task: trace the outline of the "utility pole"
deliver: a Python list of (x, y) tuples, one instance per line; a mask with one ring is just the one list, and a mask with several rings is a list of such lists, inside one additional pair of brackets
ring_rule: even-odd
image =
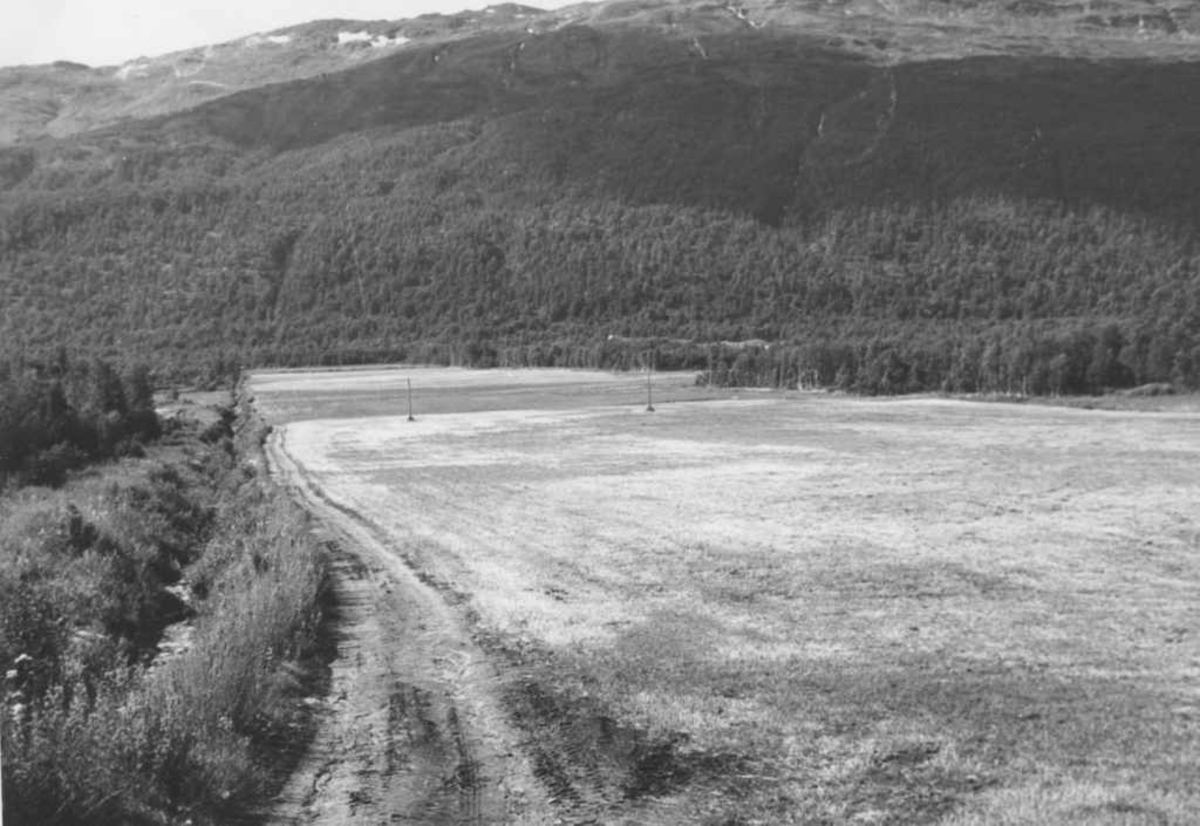
[(407, 388), (407, 400), (408, 412), (407, 421), (412, 422), (416, 421), (413, 415), (412, 398), (412, 393), (411, 378), (406, 378)]
[(652, 402), (652, 383), (653, 361), (653, 352), (647, 362), (647, 405), (646, 412), (656, 412)]

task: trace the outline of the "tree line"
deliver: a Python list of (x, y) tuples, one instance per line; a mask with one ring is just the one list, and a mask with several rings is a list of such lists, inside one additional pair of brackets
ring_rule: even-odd
[(41, 362), (15, 360), (0, 363), (0, 488), (6, 483), (60, 485), (69, 471), (92, 461), (140, 452), (141, 444), (158, 437), (162, 427), (154, 408), (152, 376), (147, 365), (135, 365), (122, 372), (110, 362), (98, 359), (73, 361), (61, 349), (52, 360)]
[[(651, 349), (659, 366), (696, 370), (717, 383), (794, 385), (803, 381), (871, 393), (922, 390), (1081, 393), (1153, 382), (1200, 386), (1200, 257), (1187, 226), (1095, 206), (1076, 210), (1001, 196), (960, 199), (941, 206), (889, 205), (835, 209), (821, 219), (774, 228), (728, 212), (564, 198), (547, 207), (450, 209), (444, 199), (418, 191), (380, 205), (365, 199), (332, 216), (312, 215), (313, 205), (280, 183), (254, 194), (216, 195), (166, 224), (144, 211), (143, 197), (86, 211), (1, 258), (41, 274), (10, 285), (9, 333), (32, 354), (52, 354), (57, 346), (92, 347), (112, 360), (129, 351), (147, 355), (157, 373), (211, 381), (247, 365), (337, 364), (404, 360), (471, 365), (629, 367)], [(37, 387), (78, 385), (68, 369), (38, 372)], [(771, 347), (721, 344), (760, 340)], [(246, 213), (267, 203), (256, 221)]]

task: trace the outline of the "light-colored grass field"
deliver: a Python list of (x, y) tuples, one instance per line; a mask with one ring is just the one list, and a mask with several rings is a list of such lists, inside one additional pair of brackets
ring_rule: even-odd
[(565, 703), (583, 704), (675, 746), (674, 771), (690, 778), (638, 799), (636, 822), (1050, 824), (1186, 824), (1200, 819), (1200, 728), (1200, 418), (1193, 414), (1122, 412), (917, 399), (871, 400), (800, 394), (758, 394), (683, 404), (701, 396), (684, 378), (661, 377), (657, 413), (644, 413), (644, 378), (568, 373), (417, 372), (432, 410), (411, 423), (402, 416), (352, 417), (402, 404), (403, 372), (386, 388), (373, 373), (258, 375), (250, 385), (264, 411), (288, 424), (287, 444), (335, 501), (377, 523), (431, 580), (466, 597), (482, 632), (512, 652), (514, 665)]

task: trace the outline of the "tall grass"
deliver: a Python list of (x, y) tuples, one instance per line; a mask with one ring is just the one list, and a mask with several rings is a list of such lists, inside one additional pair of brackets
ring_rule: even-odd
[[(3, 727), (5, 821), (9, 823), (70, 824), (164, 823), (184, 815), (197, 823), (228, 821), (261, 801), (282, 780), (277, 765), (281, 748), (303, 739), (307, 719), (300, 701), (319, 680), (318, 639), (326, 565), (323, 552), (308, 532), (307, 517), (248, 470), (230, 463), (213, 483), (218, 490), (214, 524), (198, 556), (181, 572), (195, 599), (194, 634), (184, 650), (131, 665), (114, 661), (88, 681), (82, 679), (85, 666), (69, 646), (56, 673), (22, 703), (9, 703)], [(90, 639), (110, 639), (93, 630)]]

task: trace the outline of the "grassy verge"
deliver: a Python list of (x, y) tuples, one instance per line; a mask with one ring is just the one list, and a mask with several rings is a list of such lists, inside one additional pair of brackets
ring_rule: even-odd
[(319, 690), (324, 667), (319, 636), (327, 561), (308, 531), (307, 518), (267, 485), (254, 460), (258, 445), (251, 427), (238, 440), (209, 426), (201, 432), (181, 432), (142, 459), (102, 467), (54, 492), (27, 489), (6, 499), (0, 531), (0, 657), (7, 672), (3, 726), (4, 820), (13, 823), (74, 824), (225, 822), (254, 807), (275, 790), (310, 723), (303, 700)]

